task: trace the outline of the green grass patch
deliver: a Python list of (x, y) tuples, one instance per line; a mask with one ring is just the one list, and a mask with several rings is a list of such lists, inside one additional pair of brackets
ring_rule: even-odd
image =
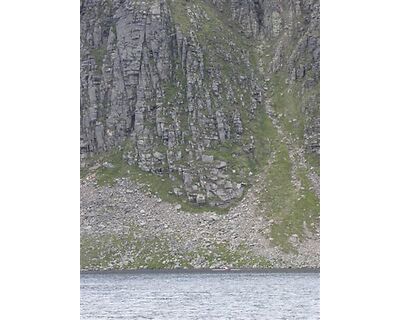
[(191, 23), (190, 18), (188, 15), (187, 9), (191, 7), (192, 5), (191, 3), (185, 0), (167, 0), (168, 5), (171, 10), (173, 20), (175, 24), (179, 26), (179, 28), (183, 34), (189, 34), (189, 33), (191, 29)]
[(93, 49), (91, 52), (91, 53), (95, 60), (96, 66), (96, 71), (99, 73), (101, 73), (102, 65), (103, 67), (103, 62), (106, 52), (106, 48), (102, 47), (98, 47), (100, 48)]
[[(175, 262), (168, 246), (162, 239), (156, 238), (141, 240), (137, 239), (133, 233), (125, 235), (120, 235), (110, 234), (97, 237), (81, 237), (81, 269), (137, 269), (141, 268), (152, 269), (169, 269), (175, 267)], [(186, 262), (180, 261), (183, 265)]]
[(203, 267), (214, 267), (220, 265), (227, 265), (236, 268), (248, 267), (265, 268), (269, 268), (273, 265), (264, 257), (255, 255), (244, 243), (237, 248), (231, 248), (228, 244), (222, 243), (215, 243), (207, 249), (203, 248), (198, 248), (189, 252), (184, 252), (172, 251), (167, 241), (161, 238), (139, 238), (137, 232), (140, 232), (137, 227), (133, 227), (129, 233), (124, 235), (109, 234), (98, 236), (82, 236), (80, 257), (81, 269), (139, 269), (143, 268), (150, 269), (170, 269), (178, 266), (182, 268), (192, 268), (197, 264), (198, 260), (203, 261)]
[(286, 146), (281, 143), (276, 152), (276, 157), (266, 174), (266, 186), (262, 194), (260, 207), (262, 211), (275, 221), (271, 228), (271, 234), (274, 243), (286, 251), (294, 250), (293, 246), (288, 241), (291, 235), (296, 234), (302, 239), (304, 234), (304, 223), (311, 231), (313, 228), (311, 224), (318, 222), (319, 216), (319, 200), (312, 190), (311, 186), (304, 170), (296, 172), (301, 182), (301, 190), (297, 192), (291, 181), (291, 175), (292, 165), (289, 159), (288, 151)]
[(243, 244), (236, 248), (231, 248), (228, 244), (222, 243), (215, 243), (207, 249), (203, 248), (198, 249), (189, 253), (188, 256), (188, 260), (192, 261), (198, 258), (202, 258), (208, 268), (213, 267), (220, 265), (226, 266), (227, 265), (236, 268), (252, 267), (261, 268), (268, 268), (272, 267), (272, 263), (265, 258), (254, 254)]

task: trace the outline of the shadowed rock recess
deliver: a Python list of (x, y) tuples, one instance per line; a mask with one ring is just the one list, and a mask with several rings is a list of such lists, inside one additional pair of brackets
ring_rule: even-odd
[(319, 0), (81, 0), (81, 270), (157, 268), (288, 267), (319, 267)]

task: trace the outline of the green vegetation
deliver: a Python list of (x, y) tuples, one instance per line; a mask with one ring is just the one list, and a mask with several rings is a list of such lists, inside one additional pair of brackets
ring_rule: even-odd
[(167, 245), (160, 239), (150, 239), (146, 241), (140, 241), (134, 238), (133, 234), (123, 236), (105, 235), (98, 238), (81, 237), (81, 269), (94, 267), (104, 269), (137, 269), (145, 267), (149, 269), (156, 269), (171, 268), (175, 267), (175, 263), (171, 258), (171, 254), (168, 249)]
[(317, 224), (319, 217), (319, 201), (315, 194), (311, 190), (310, 184), (304, 170), (298, 170), (297, 175), (300, 179), (301, 185), (300, 191), (296, 190), (291, 180), (291, 174), (292, 166), (289, 157), (287, 147), (282, 144), (277, 148), (275, 156), (275, 160), (267, 170), (266, 177), (266, 185), (261, 199), (260, 208), (262, 212), (272, 218), (275, 222), (272, 227), (271, 234), (274, 243), (287, 251), (294, 249), (288, 241), (289, 237), (294, 234), (298, 235), (300, 239), (303, 239), (304, 229), (304, 223), (312, 231), (312, 223)]
[[(260, 195), (260, 212), (266, 215), (275, 221), (271, 230), (271, 236), (274, 243), (286, 251), (295, 250), (288, 240), (291, 235), (296, 234), (300, 240), (304, 238), (304, 229), (306, 225), (310, 231), (318, 223), (319, 215), (319, 200), (312, 190), (306, 174), (306, 169), (297, 169), (294, 173), (287, 145), (280, 140), (269, 119), (261, 114), (257, 114), (258, 124), (251, 130), (255, 137), (257, 167), (265, 171), (265, 184)], [(275, 73), (270, 82), (272, 89), (272, 106), (276, 113), (282, 115), (279, 120), (285, 135), (296, 139), (291, 139), (292, 147), (304, 145), (304, 127), (307, 120), (300, 107), (306, 99), (316, 93), (311, 92), (301, 95), (299, 86), (295, 84), (289, 88), (281, 73)], [(314, 154), (307, 154), (306, 159), (309, 164), (308, 168), (313, 167), (319, 174), (319, 156)], [(300, 190), (297, 190), (292, 180), (292, 174), (300, 181)], [(266, 166), (269, 159), (270, 164)]]
[(106, 52), (106, 48), (102, 47), (98, 47), (100, 48), (93, 49), (91, 53), (95, 60), (96, 66), (96, 71), (99, 73), (101, 73), (102, 65), (103, 67), (103, 62)]
[(310, 166), (311, 168), (312, 166), (314, 170), (319, 176), (320, 172), (320, 159), (319, 154), (312, 153), (308, 153), (307, 155), (306, 153), (306, 159)]
[(288, 86), (286, 83), (285, 77), (283, 73), (277, 72), (279, 73), (274, 74), (271, 80), (272, 88), (272, 104), (274, 109), (277, 113), (283, 115), (280, 118), (280, 122), (287, 133), (298, 138), (297, 145), (303, 145), (304, 141), (305, 126), (311, 119), (319, 117), (319, 110), (314, 108), (312, 114), (307, 114), (305, 110), (300, 106), (306, 106), (309, 104), (315, 104), (319, 97), (319, 90), (318, 86), (309, 89), (305, 91), (301, 89), (300, 83), (295, 83)]
[(172, 0), (167, 0), (168, 2), (168, 6), (173, 9), (172, 10), (172, 16), (175, 24), (179, 26), (181, 31), (185, 34), (189, 33), (191, 27), (191, 23), (187, 10), (193, 4), (191, 3), (190, 3), (185, 0), (178, 0), (170, 1)]
[(214, 244), (207, 249), (202, 248), (198, 248), (185, 254), (177, 252), (172, 252), (167, 241), (160, 238), (148, 238), (144, 240), (138, 237), (140, 232), (139, 228), (135, 226), (131, 226), (130, 233), (123, 235), (105, 235), (93, 237), (86, 236), (81, 237), (81, 269), (91, 268), (100, 269), (138, 269), (142, 268), (153, 269), (170, 269), (178, 266), (182, 268), (192, 268), (201, 263), (202, 267), (231, 266), (235, 268), (248, 267), (269, 268), (273, 265), (266, 258), (254, 255), (244, 244), (240, 245), (237, 249), (231, 248), (226, 244)]
[(272, 149), (278, 138), (278, 135), (271, 121), (265, 113), (264, 111), (258, 110), (254, 120), (254, 125), (248, 124), (251, 128), (251, 132), (254, 136), (255, 144), (255, 158), (257, 167), (260, 171), (267, 163), (267, 159), (272, 155)]
[(272, 266), (270, 262), (266, 258), (259, 256), (254, 255), (244, 244), (240, 245), (237, 249), (230, 248), (227, 244), (219, 243), (220, 244), (215, 244), (208, 249), (200, 249), (189, 254), (189, 260), (197, 259), (195, 258), (200, 257), (207, 263), (208, 267), (211, 267), (219, 264), (224, 265), (230, 265), (236, 268), (251, 267), (265, 268), (269, 268)]
[(114, 23), (111, 28), (112, 28), (112, 32), (113, 32), (116, 37), (117, 35), (116, 25)]

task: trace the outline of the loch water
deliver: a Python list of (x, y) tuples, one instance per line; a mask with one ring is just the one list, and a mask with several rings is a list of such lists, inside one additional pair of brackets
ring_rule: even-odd
[(80, 304), (81, 320), (98, 319), (202, 319), (206, 320), (217, 319), (304, 319), (308, 320), (319, 319), (320, 295), (319, 289), (320, 279), (318, 272), (250, 272), (246, 271), (234, 272), (209, 270), (202, 272), (129, 272), (81, 273), (81, 299)]

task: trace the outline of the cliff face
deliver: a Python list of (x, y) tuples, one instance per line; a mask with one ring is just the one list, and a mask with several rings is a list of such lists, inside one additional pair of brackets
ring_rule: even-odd
[(252, 185), (257, 184), (260, 188), (257, 201), (260, 214), (277, 220), (273, 238), (283, 244), (293, 233), (302, 234), (305, 228), (314, 229), (319, 215), (319, 0), (200, 0), (196, 1), (184, 0), (81, 0), (81, 158), (83, 175), (94, 174), (100, 183), (110, 183), (120, 177), (128, 177), (145, 183), (162, 198), (190, 207), (225, 208), (235, 205)]

